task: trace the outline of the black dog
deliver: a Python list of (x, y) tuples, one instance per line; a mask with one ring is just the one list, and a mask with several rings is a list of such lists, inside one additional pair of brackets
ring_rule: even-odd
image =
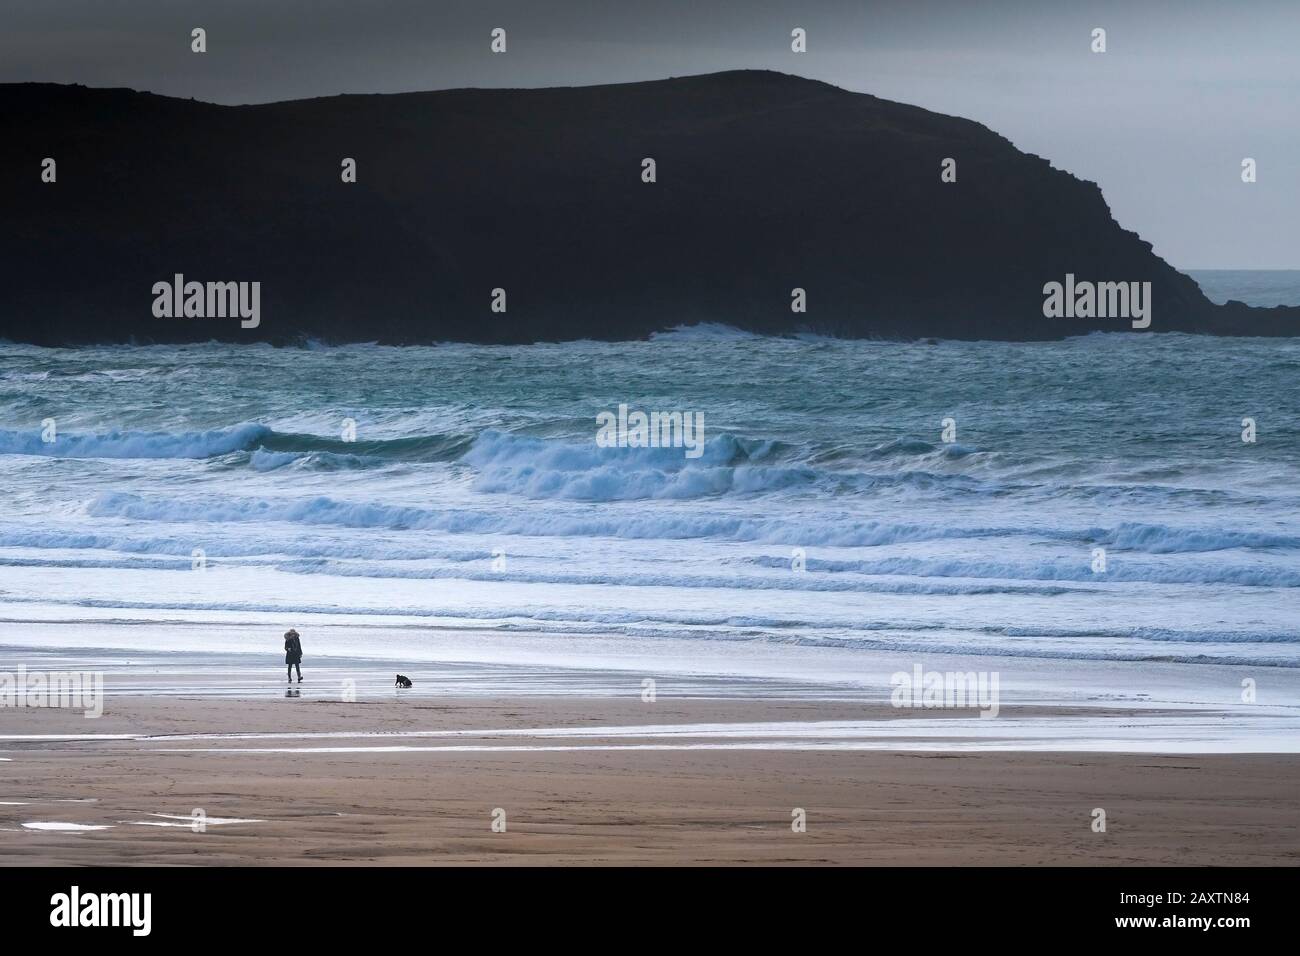
[(413, 686), (412, 681), (404, 675), (396, 674), (395, 687), (409, 688)]

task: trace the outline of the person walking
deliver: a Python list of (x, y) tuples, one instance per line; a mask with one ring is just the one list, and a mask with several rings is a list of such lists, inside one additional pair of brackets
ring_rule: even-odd
[(285, 633), (284, 647), (286, 654), (286, 662), (289, 682), (293, 682), (293, 671), (297, 668), (298, 680), (301, 684), (302, 678), (300, 664), (302, 657), (302, 648), (298, 631), (291, 629)]

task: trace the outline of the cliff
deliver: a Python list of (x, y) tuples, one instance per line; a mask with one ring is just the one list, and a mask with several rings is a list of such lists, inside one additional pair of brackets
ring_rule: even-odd
[[(1042, 285), (1072, 274), (1082, 280), (1151, 282), (1152, 329), (1259, 335), (1300, 332), (1300, 308), (1257, 309), (1210, 304), (1194, 282), (1154, 255), (1149, 244), (1115, 222), (1099, 190), (973, 122), (783, 74), (743, 71), (632, 84), (537, 90), (466, 90), (390, 95), (353, 95), (234, 108), (125, 90), (39, 84), (0, 85), (0, 337), (29, 342), (260, 340), (525, 342), (579, 338), (630, 338), (684, 323), (711, 320), (771, 334), (805, 328), (845, 336), (1041, 339), (1129, 327), (1127, 320), (1044, 318)], [(260, 325), (248, 330), (232, 319), (154, 317), (152, 286), (178, 273), (193, 281), (260, 281)], [(57, 159), (57, 183), (40, 182), (42, 158)], [(342, 158), (357, 159), (357, 183), (340, 181)], [(807, 290), (807, 313), (791, 312), (791, 289)], [(957, 182), (940, 182), (940, 162), (957, 159)], [(508, 293), (504, 315), (489, 309), (495, 287)], [(657, 182), (641, 181), (644, 157), (655, 158)]]

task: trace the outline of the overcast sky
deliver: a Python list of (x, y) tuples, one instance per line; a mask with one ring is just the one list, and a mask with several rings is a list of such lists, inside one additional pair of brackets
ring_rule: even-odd
[[(1062, 0), (786, 0), (162, 0), (0, 0), (0, 82), (39, 81), (126, 87), (231, 104), (361, 92), (391, 92), (473, 86), (556, 86), (637, 80), (748, 67), (776, 69), (979, 121), (1060, 167), (1100, 183), (1118, 221), (1153, 243), (1156, 251), (1179, 268), (1300, 268), (1300, 0)], [(208, 31), (208, 54), (190, 53), (190, 30), (199, 25)], [(1258, 162), (1258, 183), (1242, 184), (1239, 164), (1248, 155)], [(508, 53), (489, 53), (489, 30), (508, 30)], [(790, 52), (790, 30), (797, 26), (808, 31), (808, 53)], [(1107, 30), (1107, 53), (1089, 51), (1094, 27)]]

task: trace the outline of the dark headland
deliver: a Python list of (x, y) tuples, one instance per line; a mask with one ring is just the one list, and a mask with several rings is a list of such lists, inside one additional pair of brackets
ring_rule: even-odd
[[(125, 90), (42, 84), (0, 85), (0, 338), (37, 343), (232, 341), (526, 342), (580, 338), (624, 339), (685, 323), (712, 321), (767, 333), (809, 330), (851, 337), (1049, 339), (1095, 330), (1128, 331), (1125, 319), (1044, 318), (1043, 285), (1072, 274), (1084, 281), (1151, 282), (1152, 330), (1254, 335), (1300, 334), (1300, 309), (1212, 305), (1194, 282), (1153, 254), (1151, 245), (1115, 222), (1099, 188), (1028, 154), (981, 124), (771, 71), (742, 71), (601, 87), (356, 95), (234, 108)], [(244, 330), (237, 319), (154, 317), (152, 286), (179, 273), (187, 280), (261, 282), (260, 326)], [(791, 312), (791, 289), (806, 289), (807, 313)], [(957, 160), (957, 183), (940, 182), (941, 161)], [(57, 182), (40, 182), (44, 157), (57, 160)], [(357, 160), (357, 183), (340, 181), (345, 156)], [(505, 314), (489, 309), (495, 288), (507, 290)], [(645, 157), (656, 160), (656, 183), (641, 181)]]

